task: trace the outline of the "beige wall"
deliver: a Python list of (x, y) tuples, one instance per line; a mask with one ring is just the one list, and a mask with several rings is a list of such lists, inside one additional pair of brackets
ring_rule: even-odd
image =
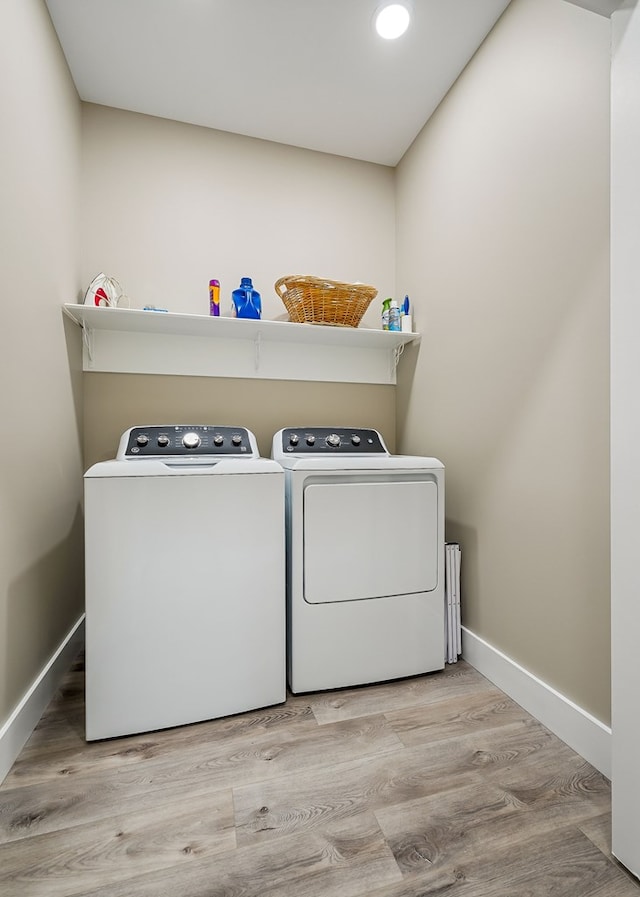
[(401, 450), (435, 454), (447, 468), (447, 536), (463, 544), (464, 625), (606, 723), (610, 714), (608, 370), (609, 20), (558, 0), (514, 0), (398, 168), (398, 286), (411, 294), (417, 327), (425, 333), (419, 355), (410, 353), (402, 369), (398, 435)]
[(0, 366), (2, 414), (0, 532), (0, 728), (82, 611), (81, 428), (81, 379), (77, 371), (79, 343), (77, 328), (63, 325), (61, 303), (77, 289), (77, 209), (80, 143), (80, 104), (42, 0), (5, 0), (0, 7), (0, 112), (2, 120), (2, 162), (0, 169), (2, 275), (3, 279)]
[[(119, 278), (135, 308), (151, 303), (180, 313), (208, 313), (208, 280), (215, 276), (221, 281), (222, 313), (230, 314), (230, 293), (244, 273), (252, 277), (263, 298), (263, 318), (284, 318), (285, 309), (272, 286), (285, 273), (308, 273), (340, 280), (371, 282), (384, 296), (391, 291), (395, 274), (395, 172), (388, 168), (98, 106), (83, 107), (82, 262), (85, 283), (101, 269)], [(282, 426), (304, 423), (368, 425), (379, 427), (391, 444), (395, 444), (395, 388), (386, 386), (93, 374), (86, 377), (85, 465), (114, 455), (120, 434), (129, 426), (149, 422), (238, 423), (255, 431), (263, 454), (270, 455), (272, 434)], [(379, 302), (375, 299), (368, 313), (369, 326), (379, 326)]]
[[(119, 279), (137, 309), (152, 303), (176, 312), (208, 314), (208, 279), (220, 279), (223, 313), (230, 313), (231, 293), (243, 275), (251, 276), (262, 295), (264, 318), (278, 318), (286, 312), (272, 285), (284, 274), (310, 274), (337, 280), (366, 282), (375, 285), (383, 298), (393, 289), (395, 273), (395, 198), (394, 169), (104, 107), (89, 105), (83, 107), (82, 237), (81, 252), (84, 283), (103, 270)], [(378, 302), (372, 306), (368, 318), (374, 327), (379, 325)]]
[(148, 423), (211, 423), (247, 426), (256, 436), (262, 456), (270, 457), (273, 434), (282, 427), (312, 424), (319, 426), (338, 425), (373, 426), (381, 431), (391, 450), (395, 444), (395, 387), (363, 384), (308, 383), (301, 382), (90, 373), (85, 375), (85, 466), (114, 457), (121, 434), (130, 426)]

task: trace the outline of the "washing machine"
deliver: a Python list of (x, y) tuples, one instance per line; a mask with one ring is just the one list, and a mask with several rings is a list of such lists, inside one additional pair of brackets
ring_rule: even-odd
[(96, 463), (85, 475), (86, 609), (86, 739), (91, 740), (155, 730), (211, 719), (283, 702), (286, 693), (284, 478), (282, 467), (272, 460), (261, 458), (254, 435), (247, 428), (210, 425), (135, 426), (123, 433), (115, 460)]
[(444, 465), (435, 458), (390, 455), (379, 432), (362, 428), (292, 427), (280, 430), (273, 438), (272, 456), (285, 470), (287, 537), (287, 660), (289, 686), (294, 693), (329, 689), (394, 679), (444, 669)]

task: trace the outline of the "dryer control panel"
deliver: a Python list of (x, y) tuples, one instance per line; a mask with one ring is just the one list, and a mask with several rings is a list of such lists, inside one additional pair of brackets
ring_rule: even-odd
[(259, 457), (256, 441), (252, 433), (247, 428), (209, 425), (154, 425), (148, 426), (132, 427), (123, 434), (117, 455), (117, 460), (126, 460), (175, 457), (182, 459), (190, 457), (201, 458), (243, 457), (254, 458)]
[(284, 428), (274, 437), (273, 458), (282, 457), (292, 454), (330, 456), (338, 454), (378, 455), (389, 456), (388, 452), (380, 434), (375, 429), (363, 428), (312, 427), (314, 428)]

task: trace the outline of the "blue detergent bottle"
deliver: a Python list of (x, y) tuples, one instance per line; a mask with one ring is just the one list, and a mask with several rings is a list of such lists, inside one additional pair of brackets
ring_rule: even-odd
[(252, 279), (249, 277), (242, 277), (240, 287), (236, 289), (232, 292), (232, 296), (234, 315), (238, 318), (261, 319), (261, 300), (260, 293), (253, 288)]

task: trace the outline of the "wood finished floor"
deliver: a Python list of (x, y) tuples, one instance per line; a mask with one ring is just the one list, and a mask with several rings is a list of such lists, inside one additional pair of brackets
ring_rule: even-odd
[(463, 661), (439, 673), (382, 685), (304, 696), (289, 696), (285, 705), (182, 728), (89, 744), (84, 741), (84, 671), (81, 657), (70, 673), (0, 789), (0, 896), (7, 897), (371, 897), (640, 897), (640, 885), (610, 857), (610, 787), (604, 777)]

